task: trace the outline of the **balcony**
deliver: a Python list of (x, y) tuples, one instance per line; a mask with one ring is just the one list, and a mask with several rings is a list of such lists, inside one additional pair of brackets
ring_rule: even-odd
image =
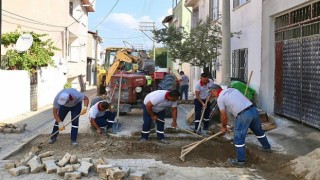
[(199, 2), (199, 0), (185, 0), (185, 7), (193, 7), (193, 8), (197, 6), (198, 6)]
[(95, 4), (94, 1), (90, 0), (83, 0), (82, 2), (82, 6), (86, 8), (88, 12), (95, 12), (95, 7), (94, 9)]

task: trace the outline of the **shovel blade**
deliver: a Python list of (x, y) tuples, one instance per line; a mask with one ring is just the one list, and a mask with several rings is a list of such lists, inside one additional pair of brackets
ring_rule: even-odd
[(115, 135), (118, 131), (119, 133), (122, 129), (122, 124), (117, 122), (115, 122), (112, 127), (112, 131)]

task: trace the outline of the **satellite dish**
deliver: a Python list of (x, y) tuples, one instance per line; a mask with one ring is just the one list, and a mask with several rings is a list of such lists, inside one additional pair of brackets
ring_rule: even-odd
[(20, 52), (22, 52), (28, 50), (31, 46), (33, 42), (33, 38), (31, 34), (22, 34), (18, 39), (16, 43), (16, 50)]

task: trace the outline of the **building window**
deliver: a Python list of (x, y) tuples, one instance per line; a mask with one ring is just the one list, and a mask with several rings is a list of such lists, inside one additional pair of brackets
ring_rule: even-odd
[(73, 2), (69, 2), (69, 15), (72, 16), (73, 16)]
[(219, 0), (210, 0), (209, 5), (210, 9), (209, 14), (210, 19), (213, 20), (217, 20), (219, 17)]
[(235, 8), (242, 5), (243, 4), (244, 4), (250, 0), (233, 0), (233, 8)]
[(232, 77), (241, 81), (245, 82), (247, 81), (248, 67), (247, 69), (248, 59), (248, 48), (243, 48), (245, 49), (239, 49), (233, 50), (232, 59)]

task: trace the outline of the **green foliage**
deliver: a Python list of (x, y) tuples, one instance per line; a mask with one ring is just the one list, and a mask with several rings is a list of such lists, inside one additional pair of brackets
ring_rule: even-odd
[[(182, 62), (186, 62), (198, 67), (207, 68), (208, 63), (210, 65), (216, 60), (219, 55), (219, 49), (221, 48), (222, 38), (222, 34), (221, 25), (218, 20), (213, 22), (208, 17), (206, 21), (200, 21), (196, 27), (192, 29), (189, 34), (185, 32), (183, 28), (176, 28), (173, 26), (168, 27), (170, 28), (161, 29), (153, 32), (158, 43), (162, 43), (169, 48), (169, 53), (174, 60), (179, 58)], [(231, 33), (231, 36), (239, 37), (242, 32), (237, 32), (235, 33)]]
[[(155, 65), (160, 67), (161, 68), (166, 68), (167, 66), (167, 49), (165, 48), (156, 48), (155, 51), (156, 58), (155, 59)], [(153, 50), (151, 50), (148, 52), (150, 55), (150, 59), (153, 59)]]
[[(53, 41), (51, 39), (43, 40), (42, 39), (49, 35), (47, 34), (39, 34), (32, 32), (23, 32), (25, 31), (20, 32), (19, 29), (12, 32), (6, 33), (2, 35), (2, 44), (6, 48), (12, 47), (8, 51), (7, 49), (6, 55), (9, 60), (8, 65), (10, 69), (25, 70), (29, 71), (31, 73), (39, 67), (47, 66), (50, 65), (54, 66), (54, 61), (50, 58), (54, 55), (54, 51), (59, 49), (53, 45)], [(26, 33), (32, 34), (33, 39), (33, 43), (29, 50), (21, 53), (17, 51), (13, 48), (20, 35), (24, 34)]]
[(153, 31), (156, 40), (159, 44), (161, 42), (170, 49), (169, 53), (173, 60), (178, 59), (183, 55), (184, 51), (184, 49), (182, 45), (182, 41), (187, 35), (187, 33), (185, 32), (183, 27), (177, 28), (176, 28), (173, 26), (169, 26), (169, 28), (166, 28), (158, 30)]
[(71, 82), (69, 81), (67, 81), (64, 85), (64, 89), (71, 88), (72, 86)]

